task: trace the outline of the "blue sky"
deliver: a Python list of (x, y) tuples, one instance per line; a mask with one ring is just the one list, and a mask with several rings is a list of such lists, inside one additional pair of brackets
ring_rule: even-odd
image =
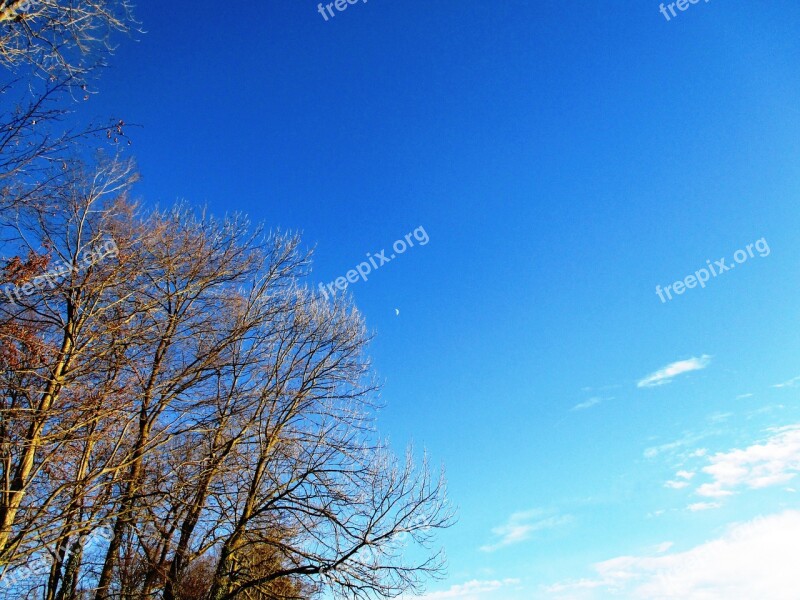
[[(201, 0), (194, 3), (143, 3), (138, 12), (146, 33), (122, 45), (83, 114), (118, 116), (142, 126), (129, 130), (143, 178), (136, 191), (148, 203), (168, 204), (181, 197), (217, 212), (243, 211), (275, 228), (299, 230), (316, 252), (311, 286), (332, 281), (421, 226), (429, 237), (349, 288), (376, 336), (372, 351), (387, 405), (379, 424), (400, 450), (410, 439), (447, 467), (451, 498), (460, 508), (460, 523), (442, 537), (451, 565), (448, 579), (431, 585), (429, 598), (528, 600), (542, 598), (746, 598), (748, 585), (774, 585), (774, 599), (798, 582), (779, 580), (784, 533), (800, 534), (795, 474), (800, 468), (799, 352), (800, 172), (800, 9), (796, 2), (699, 2), (667, 21), (652, 0), (589, 3), (573, 1), (435, 2), (369, 0), (324, 21), (312, 1), (225, 4)], [(664, 303), (654, 291), (689, 275), (762, 239), (770, 249)], [(761, 563), (741, 557), (764, 541)]]

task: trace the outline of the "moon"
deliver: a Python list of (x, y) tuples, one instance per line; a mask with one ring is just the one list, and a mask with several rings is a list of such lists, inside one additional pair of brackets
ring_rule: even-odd
[(396, 308), (395, 310), (396, 316), (399, 316), (400, 312), (399, 309)]

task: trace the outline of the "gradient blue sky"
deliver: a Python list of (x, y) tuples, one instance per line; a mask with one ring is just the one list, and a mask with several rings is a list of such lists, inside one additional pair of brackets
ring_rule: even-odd
[[(81, 108), (82, 114), (118, 116), (143, 127), (130, 130), (143, 179), (137, 190), (145, 202), (168, 204), (181, 197), (217, 212), (243, 211), (273, 227), (300, 230), (317, 253), (311, 283), (328, 282), (421, 225), (431, 238), (349, 289), (376, 335), (371, 354), (385, 386), (380, 427), (400, 449), (410, 440), (447, 466), (451, 497), (460, 508), (460, 523), (442, 537), (451, 563), (449, 578), (431, 585), (430, 599), (495, 600), (672, 596), (645, 586), (672, 576), (676, 598), (736, 598), (719, 586), (715, 596), (697, 596), (681, 560), (738, 564), (736, 539), (799, 529), (791, 477), (800, 468), (798, 431), (784, 428), (800, 423), (800, 381), (775, 388), (799, 375), (800, 213), (800, 7), (795, 0), (698, 3), (667, 23), (653, 0), (593, 2), (539, 0), (437, 2), (368, 0), (324, 22), (313, 1), (230, 3), (143, 2), (138, 12), (147, 33), (122, 44), (95, 97)], [(771, 250), (667, 303), (660, 302), (654, 287), (671, 283), (764, 237)], [(678, 375), (662, 386), (638, 387), (637, 382), (679, 360)], [(622, 577), (616, 568), (592, 566), (620, 556), (632, 556)], [(702, 553), (711, 539), (730, 549), (723, 557)]]

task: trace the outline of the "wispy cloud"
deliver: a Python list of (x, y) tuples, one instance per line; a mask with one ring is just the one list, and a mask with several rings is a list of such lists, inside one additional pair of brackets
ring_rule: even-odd
[(682, 489), (687, 487), (690, 485), (690, 481), (695, 475), (695, 473), (686, 471), (678, 471), (676, 474), (676, 480), (667, 481), (664, 486), (671, 489)]
[(662, 554), (667, 552), (674, 546), (674, 542), (664, 542), (653, 547), (653, 551), (657, 554)]
[(769, 414), (785, 410), (786, 406), (782, 404), (776, 404), (764, 406), (760, 408), (752, 410), (745, 414), (746, 418), (749, 419), (762, 416), (762, 415)]
[(753, 397), (754, 394), (752, 393), (746, 393), (736, 396), (736, 398), (737, 400), (744, 399), (748, 398)]
[(502, 580), (473, 580), (463, 584), (453, 585), (449, 590), (430, 593), (420, 597), (413, 597), (417, 600), (437, 600), (453, 598), (460, 600), (477, 600), (481, 597), (492, 593), (502, 589), (519, 585), (520, 579), (506, 579)]
[[(644, 458), (652, 459), (662, 454), (668, 453), (673, 454), (677, 454), (679, 450), (687, 448), (694, 445), (703, 439), (708, 437), (709, 433), (695, 434), (690, 432), (685, 434), (682, 438), (671, 442), (649, 447), (644, 450)], [(696, 451), (688, 455), (692, 457), (703, 455), (697, 453), (703, 451)]]
[(773, 388), (777, 388), (796, 387), (800, 381), (800, 375), (785, 382), (772, 385)]
[(688, 444), (688, 440), (676, 440), (678, 441), (671, 442), (657, 446), (653, 446), (645, 449), (644, 454), (645, 458), (654, 458), (663, 453), (678, 449)]
[(528, 541), (535, 532), (557, 527), (569, 523), (573, 517), (566, 515), (555, 515), (547, 516), (546, 512), (538, 510), (514, 513), (505, 524), (491, 529), (496, 539), (493, 543), (482, 546), (479, 550), (489, 553), (494, 552), (502, 548)]
[(582, 388), (582, 392), (590, 392), (595, 391), (599, 392), (622, 388), (622, 384), (613, 384), (611, 385), (607, 385), (598, 387), (594, 387), (588, 386)]
[(772, 434), (763, 443), (752, 445), (746, 448), (717, 453), (708, 457), (708, 465), (701, 470), (712, 477), (712, 481), (701, 485), (696, 492), (701, 496), (711, 498), (719, 498), (731, 495), (739, 488), (758, 489), (786, 483), (795, 478), (800, 469), (800, 424), (772, 430)]
[(697, 503), (694, 503), (687, 506), (687, 510), (694, 512), (704, 511), (719, 508), (722, 506), (720, 503), (708, 502), (701, 502)]
[(796, 557), (800, 551), (800, 511), (789, 511), (733, 526), (721, 538), (705, 543), (685, 552), (650, 556), (624, 556), (596, 564), (592, 567), (597, 574), (595, 578), (557, 584), (544, 589), (553, 597), (586, 600), (598, 600), (613, 597), (648, 600), (655, 598), (667, 600), (709, 600), (723, 598), (734, 600), (748, 600), (754, 598), (768, 598), (772, 600), (794, 600), (800, 587), (800, 571), (796, 567)]
[(673, 480), (665, 482), (665, 487), (672, 489), (683, 489), (691, 485), (686, 481)]
[(600, 397), (593, 397), (582, 403), (578, 404), (571, 409), (573, 411), (580, 411), (589, 409), (603, 402), (604, 399)]
[(702, 356), (674, 362), (643, 378), (637, 384), (638, 388), (653, 387), (668, 384), (677, 376), (688, 372), (704, 369), (709, 366), (712, 357), (704, 354)]
[(716, 413), (710, 416), (709, 419), (710, 422), (715, 424), (727, 421), (730, 417), (734, 416), (734, 413), (729, 412), (725, 413)]

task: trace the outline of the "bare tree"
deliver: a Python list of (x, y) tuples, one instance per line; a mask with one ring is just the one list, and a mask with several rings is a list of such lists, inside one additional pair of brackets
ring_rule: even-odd
[(66, 77), (79, 80), (112, 50), (111, 34), (116, 31), (129, 31), (134, 23), (131, 4), (128, 0), (0, 0), (0, 64), (12, 70), (22, 66), (32, 66), (37, 73), (47, 79), (62, 79)]
[[(73, 427), (86, 434), (87, 402), (92, 402), (82, 387), (73, 387), (73, 383), (107, 385), (107, 374), (98, 370), (110, 349), (109, 343), (114, 325), (106, 313), (114, 308), (106, 301), (123, 278), (123, 270), (105, 253), (108, 229), (104, 222), (112, 217), (116, 205), (132, 180), (129, 166), (113, 162), (97, 171), (88, 182), (81, 175), (52, 191), (49, 201), (8, 214), (1, 224), (8, 244), (28, 259), (23, 261), (18, 255), (6, 261), (3, 280), (7, 291), (0, 308), (0, 334), (4, 349), (0, 383), (4, 392), (2, 414), (2, 479), (4, 483), (0, 501), (0, 561), (10, 561), (24, 546), (23, 541), (39, 529), (52, 497), (51, 490), (39, 490), (34, 481), (42, 474), (56, 480), (59, 470), (67, 479), (63, 485), (74, 484), (69, 468), (86, 461), (63, 461), (81, 449), (74, 444)], [(21, 510), (26, 516), (26, 525), (14, 531)]]
[[(10, 221), (35, 257), (8, 262), (8, 277), (28, 291), (0, 306), (6, 335), (15, 351), (4, 363), (6, 404), (3, 411), (5, 491), (0, 506), (6, 563), (47, 550), (54, 554), (44, 593), (48, 600), (73, 600), (81, 589), (93, 589), (95, 599), (162, 597), (181, 600), (182, 587), (196, 565), (213, 557), (216, 566), (207, 596), (214, 600), (264, 597), (333, 591), (341, 597), (390, 597), (419, 588), (425, 577), (438, 574), (444, 565), (439, 552), (419, 562), (406, 565), (403, 538), (426, 545), (434, 532), (451, 523), (442, 479), (432, 477), (427, 465), (399, 464), (372, 432), (374, 387), (365, 354), (368, 338), (360, 315), (346, 303), (329, 304), (302, 286), (309, 258), (295, 236), (250, 232), (240, 216), (219, 221), (182, 207), (141, 217), (120, 198), (131, 182), (129, 169), (115, 163), (82, 188), (70, 188), (47, 205), (27, 206)], [(33, 275), (48, 266), (32, 241), (74, 264), (88, 248), (96, 248), (107, 235), (115, 239), (115, 256), (106, 266), (92, 264), (49, 289)], [(76, 547), (77, 536), (97, 528), (103, 521), (113, 530), (101, 561), (90, 566)]]
[(5, 260), (2, 281), (11, 292), (0, 307), (0, 337), (4, 343), (0, 363), (4, 393), (2, 409), (2, 474), (4, 483), (0, 499), (0, 566), (36, 553), (44, 544), (55, 557), (52, 584), (57, 585), (60, 564), (68, 555), (69, 542), (84, 531), (87, 498), (95, 493), (93, 465), (98, 444), (103, 439), (105, 423), (95, 415), (103, 399), (102, 391), (117, 385), (115, 372), (100, 368), (108, 353), (113, 310), (118, 310), (106, 297), (119, 281), (120, 264), (84, 265), (84, 254), (92, 254), (109, 230), (111, 219), (133, 178), (130, 165), (107, 159), (93, 172), (86, 172), (80, 159), (82, 144), (101, 131), (113, 143), (123, 136), (121, 123), (65, 130), (61, 124), (74, 103), (75, 91), (87, 91), (86, 77), (110, 50), (110, 32), (127, 29), (132, 19), (128, 2), (73, 2), (1, 0), (0, 5), (0, 61), (12, 77), (0, 87), (4, 101), (0, 110), (0, 240)]
[[(236, 474), (236, 479), (223, 481), (218, 502), (229, 516), (221, 546), (221, 558), (210, 597), (215, 600), (245, 597), (247, 592), (285, 578), (301, 578), (310, 588), (334, 590), (345, 597), (394, 596), (408, 589), (418, 589), (419, 579), (439, 572), (443, 565), (439, 553), (414, 566), (403, 564), (399, 536), (410, 532), (414, 541), (428, 542), (426, 533), (449, 525), (451, 516), (441, 480), (432, 480), (426, 466), (417, 474), (410, 463), (400, 469), (383, 445), (376, 442), (370, 428), (374, 386), (364, 379), (369, 370), (363, 355), (367, 341), (360, 315), (345, 305), (329, 305), (306, 290), (295, 290), (292, 307), (283, 317), (266, 371), (261, 376), (256, 434), (239, 447), (227, 472)], [(248, 555), (253, 544), (273, 547), (285, 566), (268, 574), (255, 574), (242, 564), (240, 554)], [(274, 531), (284, 532), (277, 540)]]
[[(341, 598), (385, 598), (420, 590), (426, 578), (442, 573), (443, 555), (431, 547), (435, 532), (453, 522), (442, 476), (433, 476), (427, 462), (396, 459), (373, 430), (377, 390), (367, 357), (368, 336), (361, 316), (345, 299), (329, 303), (304, 287), (311, 259), (296, 235), (265, 232), (240, 215), (217, 219), (184, 205), (145, 213), (127, 198), (136, 177), (132, 163), (97, 152), (96, 135), (115, 148), (125, 136), (122, 120), (66, 131), (62, 124), (76, 98), (89, 97), (88, 76), (110, 50), (110, 33), (128, 30), (133, 22), (127, 0), (0, 0), (0, 61), (13, 77), (0, 90), (6, 101), (0, 109), (0, 595), (49, 600), (284, 600), (332, 594)], [(414, 562), (406, 546), (412, 543), (426, 551)]]
[[(212, 219), (195, 219), (186, 208), (150, 215), (148, 235), (139, 241), (139, 250), (147, 264), (135, 282), (142, 298), (136, 326), (146, 333), (132, 350), (138, 355), (132, 390), (137, 398), (138, 423), (132, 456), (112, 541), (99, 582), (98, 599), (108, 597), (114, 569), (123, 540), (134, 524), (134, 514), (143, 509), (139, 502), (140, 488), (145, 482), (148, 450), (187, 426), (181, 421), (189, 414), (202, 411), (202, 399), (212, 392), (219, 371), (225, 368), (232, 345), (243, 343), (242, 334), (247, 332), (247, 326), (236, 319), (236, 285), (244, 282), (268, 255), (257, 251), (256, 234), (248, 234), (237, 218), (219, 224)], [(286, 262), (296, 261), (294, 250), (298, 242), (278, 237), (270, 242), (276, 250), (270, 268), (270, 278), (285, 277)]]
[(43, 194), (80, 159), (87, 160), (100, 145), (117, 145), (125, 138), (124, 121), (117, 119), (81, 126), (65, 124), (67, 116), (75, 109), (77, 101), (90, 99), (93, 93), (90, 89), (95, 74), (112, 50), (110, 35), (116, 31), (129, 31), (135, 24), (128, 0), (0, 0), (0, 66), (9, 75), (0, 82), (0, 212)]

